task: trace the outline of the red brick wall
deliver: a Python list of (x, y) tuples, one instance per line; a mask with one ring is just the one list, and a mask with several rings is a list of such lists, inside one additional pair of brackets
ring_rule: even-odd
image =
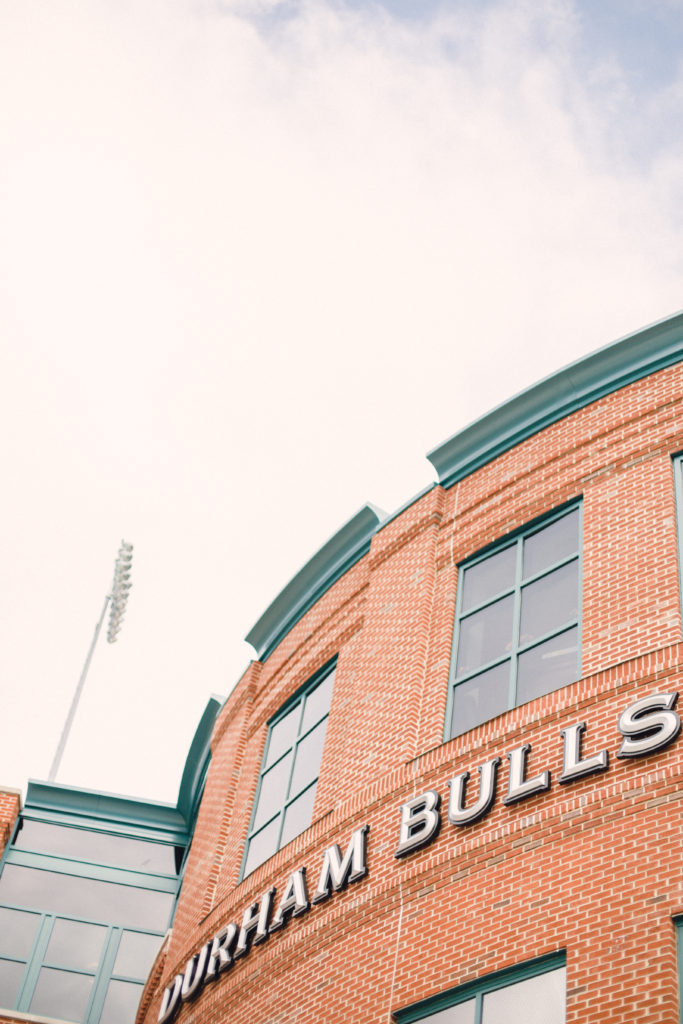
[(12, 831), (21, 807), (21, 795), (18, 790), (8, 789), (0, 789), (0, 857), (11, 836)]
[[(11, 789), (0, 789), (0, 857), (10, 838), (18, 815), (21, 808), (21, 796), (19, 791)], [(6, 1015), (7, 1011), (0, 1010), (0, 1024), (13, 1024), (16, 1019), (15, 1014)]]
[[(291, 631), (264, 665), (251, 665), (220, 716), (213, 742), (213, 760), (178, 912), (158, 983), (150, 984), (140, 1021), (156, 1021), (162, 989), (190, 956), (228, 920), (239, 924), (243, 911), (273, 883), (281, 894), (290, 872), (305, 865), (312, 892), (325, 847), (336, 841), (344, 847), (354, 828), (368, 824), (368, 876), (273, 934), (181, 1010), (180, 1024), (336, 1024), (345, 1020), (387, 1024), (395, 1010), (470, 980), (555, 950), (567, 951), (567, 1022), (673, 1024), (679, 1020), (673, 916), (683, 912), (683, 881), (680, 875), (683, 738), (645, 758), (618, 760), (618, 715), (640, 695), (683, 688), (683, 659), (672, 455), (683, 449), (683, 366), (678, 365), (629, 386), (554, 424), (446, 491), (437, 486), (380, 530), (367, 556), (339, 580)], [(582, 678), (579, 682), (521, 706), (445, 744), (443, 738), (459, 563), (486, 545), (572, 498), (583, 498)], [(293, 692), (337, 652), (339, 656), (313, 826), (238, 885), (239, 870), (269, 719)], [(434, 843), (396, 861), (400, 803), (433, 787), (447, 804), (449, 778), (498, 754), (502, 759), (496, 803), (483, 821), (459, 830), (445, 822)], [(585, 720), (585, 757), (607, 747), (610, 770), (561, 787), (562, 727)], [(529, 774), (551, 770), (551, 790), (510, 807), (503, 804), (507, 775), (506, 751), (530, 742)]]

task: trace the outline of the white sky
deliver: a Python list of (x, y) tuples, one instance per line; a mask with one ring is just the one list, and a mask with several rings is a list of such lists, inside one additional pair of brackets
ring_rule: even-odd
[(242, 637), (289, 578), (366, 500), (392, 511), (434, 478), (424, 453), (500, 401), (575, 358), (683, 307), (683, 5), (677, 0), (462, 2), (312, 3), (269, 0), (0, 0), (0, 286), (3, 515), (0, 668), (2, 695), (0, 784), (24, 788), (29, 776), (45, 779), (111, 576), (120, 538), (134, 542), (133, 591), (118, 643), (98, 646), (58, 781), (174, 801), (189, 743), (210, 693), (228, 694), (253, 654)]

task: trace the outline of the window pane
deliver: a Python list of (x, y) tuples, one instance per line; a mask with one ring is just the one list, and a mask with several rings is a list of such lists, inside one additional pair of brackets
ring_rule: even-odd
[(520, 637), (519, 646), (523, 646), (537, 638), (556, 629), (577, 618), (578, 612), (578, 559), (571, 562), (552, 572), (523, 588)]
[(144, 980), (148, 975), (161, 944), (161, 937), (128, 931), (124, 931), (121, 938), (114, 966), (113, 974)]
[(38, 915), (10, 909), (0, 908), (0, 955), (6, 955), (16, 957), (28, 957), (30, 952), (40, 918)]
[(269, 739), (266, 766), (273, 764), (283, 753), (293, 745), (296, 738), (298, 725), (301, 709), (300, 703), (297, 703), (283, 718), (272, 727)]
[(25, 968), (24, 964), (4, 960), (0, 960), (0, 1007), (9, 1008), (14, 1008)]
[(6, 864), (0, 879), (0, 901), (22, 905), (53, 913), (104, 921), (109, 923), (162, 931), (167, 927), (174, 899), (172, 894), (121, 885), (59, 873), (39, 870)]
[(475, 999), (471, 999), (430, 1016), (424, 1018), (424, 1024), (474, 1024), (475, 1020)]
[(508, 660), (455, 687), (453, 692), (452, 737), (459, 735), (492, 718), (507, 710), (509, 706), (510, 662)]
[(277, 851), (277, 843), (281, 817), (277, 816), (272, 822), (251, 838), (243, 875), (247, 875)]
[(131, 983), (113, 980), (109, 984), (99, 1024), (134, 1024), (135, 1018), (141, 995), (143, 986)]
[(290, 795), (294, 795), (318, 777), (321, 762), (327, 723), (325, 718), (321, 723), (312, 730), (297, 746), (295, 763), (290, 790)]
[(512, 641), (514, 597), (510, 595), (461, 620), (458, 646), (457, 675), (461, 675), (510, 652)]
[(520, 655), (518, 661), (517, 704), (522, 704), (577, 680), (577, 652), (578, 630), (574, 627)]
[(316, 787), (315, 783), (300, 796), (289, 805), (286, 812), (280, 846), (284, 846), (308, 827), (312, 821)]
[(578, 548), (578, 532), (579, 512), (577, 508), (573, 511), (533, 534), (524, 540), (523, 561), (523, 577), (526, 578), (563, 559), (577, 552)]
[(302, 733), (307, 731), (312, 725), (329, 712), (335, 673), (332, 671), (317, 687), (306, 696), (304, 714), (301, 729)]
[(54, 924), (44, 960), (54, 966), (69, 967), (96, 972), (107, 931), (105, 927), (61, 919), (57, 919)]
[(257, 829), (274, 815), (281, 810), (287, 796), (287, 791), (291, 769), (292, 753), (290, 752), (264, 774), (259, 795), (257, 809), (252, 829)]
[(43, 967), (39, 974), (38, 980), (30, 1006), (30, 1012), (58, 1018), (73, 1022), (80, 1022), (84, 1020), (86, 1010), (93, 981), (91, 977)]
[(566, 985), (565, 968), (561, 968), (494, 991), (485, 995), (483, 1001), (482, 1024), (508, 1024), (512, 1021), (524, 1021), (524, 1024), (565, 1024), (565, 991)]
[(176, 874), (175, 847), (121, 836), (23, 819), (21, 827), (16, 836), (14, 844), (16, 848), (128, 868), (135, 870)]
[(513, 586), (515, 577), (517, 544), (512, 545), (500, 551), (465, 569), (462, 575), (463, 590), (461, 608), (463, 612), (475, 607)]

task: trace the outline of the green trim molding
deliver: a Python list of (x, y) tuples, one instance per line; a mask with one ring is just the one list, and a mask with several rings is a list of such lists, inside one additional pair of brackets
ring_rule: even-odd
[(150, 801), (56, 783), (50, 783), (29, 779), (24, 814), (30, 817), (39, 811), (41, 819), (73, 824), (77, 818), (79, 825), (92, 820), (93, 827), (110, 826), (111, 831), (122, 831), (127, 833), (130, 828), (166, 833), (169, 839), (184, 835), (187, 831), (187, 824), (174, 804)]
[(497, 407), (428, 453), (427, 457), (437, 471), (439, 483), (445, 487), (451, 486), (511, 448), (564, 417), (605, 396), (650, 374), (683, 360), (683, 311), (610, 344), (556, 372)]
[(0, 1015), (3, 1021), (12, 1022), (12, 1024), (42, 1024), (64, 1024), (63, 1018), (59, 1018), (47, 1017), (26, 1012), (6, 1009), (2, 1008), (0, 1011)]
[(369, 550), (372, 538), (385, 517), (383, 511), (367, 503), (338, 531), (333, 535), (291, 580), (268, 607), (244, 639), (254, 647), (258, 660), (264, 661), (289, 631), (324, 593), (354, 564)]
[(216, 718), (223, 702), (222, 698), (213, 695), (209, 700), (197, 727), (187, 756), (179, 789), (177, 805), (124, 796), (57, 783), (29, 779), (23, 815), (66, 824), (84, 825), (89, 819), (95, 827), (142, 837), (163, 839), (177, 843), (187, 843), (191, 834), (211, 753), (210, 742)]
[(187, 756), (179, 789), (177, 804), (177, 810), (182, 816), (188, 828), (193, 828), (211, 755), (210, 743), (216, 718), (225, 699), (213, 694), (208, 702), (197, 727)]
[(511, 966), (427, 998), (395, 1012), (394, 1017), (397, 1024), (414, 1024), (420, 1020), (428, 1024), (430, 1016), (471, 999), (566, 966), (566, 954), (563, 949), (536, 958), (521, 964)]
[[(63, 857), (26, 850), (13, 849), (8, 860), (12, 865), (100, 881), (109, 881), (117, 884), (175, 895), (178, 889), (178, 879), (176, 875), (163, 875), (158, 871), (144, 872), (93, 863), (70, 856)], [(152, 841), (155, 837), (147, 836), (148, 841)]]
[[(500, 405), (428, 453), (427, 457), (436, 470), (439, 484), (447, 488), (546, 427), (589, 404), (627, 385), (683, 360), (683, 316), (681, 312), (610, 344), (560, 370)], [(254, 649), (258, 660), (265, 661), (287, 633), (329, 588), (334, 582), (368, 551), (373, 535), (435, 485), (431, 484), (389, 517), (368, 503), (316, 553), (278, 595), (247, 635), (246, 640)]]

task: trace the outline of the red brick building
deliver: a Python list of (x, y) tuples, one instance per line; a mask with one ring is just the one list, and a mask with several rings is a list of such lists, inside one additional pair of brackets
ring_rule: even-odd
[(143, 995), (137, 1021), (214, 1024), (384, 1024), (426, 1020), (433, 1024), (679, 1022), (677, 919), (683, 912), (682, 844), (683, 748), (676, 702), (683, 685), (677, 459), (683, 448), (683, 314), (608, 346), (519, 395), (429, 454), (440, 480), (389, 518), (367, 506), (323, 548), (277, 598), (248, 636), (258, 654), (216, 719), (208, 778), (175, 919)]
[(0, 857), (10, 837), (18, 815), (21, 809), (21, 796), (19, 790), (3, 788), (0, 791)]

